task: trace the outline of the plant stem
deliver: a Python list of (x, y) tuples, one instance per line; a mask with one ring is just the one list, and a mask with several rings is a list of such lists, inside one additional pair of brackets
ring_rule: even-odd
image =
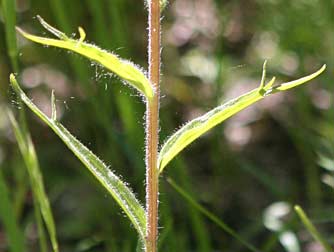
[(146, 195), (146, 207), (147, 215), (146, 238), (146, 252), (157, 252), (158, 222), (158, 172), (157, 161), (159, 136), (158, 138), (159, 124), (159, 90), (160, 68), (160, 11), (159, 0), (149, 0), (149, 12), (148, 20), (149, 30), (149, 43), (148, 48), (149, 62), (149, 79), (155, 89), (155, 93), (153, 99), (147, 101), (146, 116)]

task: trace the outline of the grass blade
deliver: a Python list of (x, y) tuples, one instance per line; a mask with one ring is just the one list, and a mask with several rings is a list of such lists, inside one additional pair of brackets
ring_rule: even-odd
[(2, 171), (0, 169), (0, 197), (1, 201), (0, 208), (0, 217), (2, 221), (4, 228), (6, 231), (9, 247), (11, 252), (23, 252), (25, 251), (24, 246), (24, 237), (22, 232), (19, 228), (17, 222), (14, 209), (10, 201), (9, 192), (3, 177)]
[(47, 30), (60, 39), (54, 39), (36, 36), (28, 33), (18, 28), (17, 29), (24, 37), (30, 40), (40, 44), (62, 48), (73, 51), (90, 59), (94, 61), (99, 63), (114, 73), (133, 87), (135, 88), (147, 98), (150, 99), (153, 97), (154, 91), (152, 86), (143, 71), (138, 67), (132, 63), (126, 60), (121, 59), (116, 55), (101, 49), (94, 45), (84, 42), (85, 37), (85, 33), (83, 29), (79, 27), (80, 38), (77, 40), (70, 38), (60, 31), (46, 23), (43, 19), (39, 17), (40, 22)]
[(14, 71), (18, 71), (18, 63), (17, 58), (18, 52), (16, 40), (15, 23), (16, 25), (16, 1), (10, 0), (4, 0), (2, 1), (3, 5), (3, 12), (5, 24), (6, 32), (5, 32), (7, 48), (8, 54), (10, 58), (12, 66), (14, 70)]
[(29, 176), (31, 183), (31, 187), (38, 207), (45, 222), (50, 238), (52, 246), (54, 252), (59, 252), (58, 244), (56, 236), (56, 230), (54, 221), (49, 201), (44, 187), (42, 175), (39, 166), (34, 146), (31, 139), (30, 135), (26, 129), (19, 126), (12, 113), (13, 112), (8, 111), (8, 116), (12, 125), (17, 142), (27, 168)]
[(19, 86), (13, 74), (11, 74), (10, 81), (15, 91), (23, 102), (42, 120), (58, 135), (65, 144), (88, 169), (113, 197), (130, 219), (142, 239), (145, 239), (145, 230), (146, 222), (144, 209), (136, 198), (134, 194), (127, 185), (108, 168), (101, 160), (79, 141), (61, 124), (59, 122), (48, 117), (32, 103), (32, 102), (25, 94)]
[[(45, 198), (39, 196), (43, 194), (36, 192), (40, 189), (43, 189), (43, 182), (36, 180), (39, 175), (41, 179), (37, 158), (35, 151), (26, 127), (25, 120), (24, 111), (20, 110), (20, 128), (11, 113), (10, 113), (12, 124), (17, 140), (19, 140), (17, 133), (21, 134), (21, 140), (27, 139), (27, 141), (21, 143), (20, 147), (25, 145), (26, 149), (19, 148), (25, 161), (33, 191), (34, 197), (34, 211), (37, 224), (38, 234), (41, 252), (47, 252), (47, 247), (46, 238), (43, 223), (42, 216), (44, 219), (49, 232), (52, 245), (54, 251), (58, 252), (58, 245), (57, 243), (54, 222), (45, 192), (43, 191)], [(8, 52), (14, 71), (18, 72), (18, 52), (17, 48), (15, 24), (16, 24), (16, 1), (8, 0), (3, 0), (4, 11), (4, 15), (6, 30), (6, 39)], [(17, 192), (17, 212), (19, 213), (21, 209), (21, 205), (23, 202), (23, 198), (27, 188), (27, 183), (19, 183), (20, 188)], [(31, 160), (30, 164), (27, 163), (27, 159)], [(35, 184), (40, 182), (41, 186)]]
[(333, 252), (332, 248), (331, 247), (320, 234), (307, 216), (305, 212), (303, 210), (299, 205), (296, 205), (294, 208), (297, 214), (308, 231), (309, 231), (313, 238), (321, 244), (327, 252)]
[(47, 240), (45, 232), (43, 222), (43, 218), (40, 209), (38, 208), (39, 204), (39, 203), (36, 197), (34, 195), (33, 199), (34, 203), (34, 213), (36, 221), (37, 231), (39, 239), (39, 242), (40, 252), (46, 252), (48, 251)]
[(185, 191), (179, 186), (170, 178), (166, 179), (170, 185), (189, 203), (192, 207), (200, 212), (217, 225), (227, 233), (236, 239), (246, 247), (250, 250), (254, 252), (259, 252), (259, 250), (254, 247), (254, 246), (250, 244), (245, 240), (241, 237), (231, 228), (216, 216), (202, 206), (198, 203)]
[[(187, 123), (169, 138), (160, 150), (158, 163), (160, 172), (162, 172), (166, 165), (180, 152), (191, 143), (209, 130), (233, 115), (269, 95), (277, 92), (284, 91), (302, 84), (318, 76), (325, 70), (326, 66), (325, 65), (314, 73), (310, 75), (294, 81), (274, 86), (273, 85), (275, 78), (265, 85), (255, 89), (247, 93), (229, 101), (222, 105), (217, 107), (203, 115)], [(265, 63), (264, 65), (264, 73), (265, 71)], [(265, 75), (261, 78), (264, 79)]]

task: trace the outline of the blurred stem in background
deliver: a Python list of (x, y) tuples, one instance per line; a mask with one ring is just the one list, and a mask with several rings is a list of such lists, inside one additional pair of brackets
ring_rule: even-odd
[(2, 169), (0, 169), (0, 196), (1, 200), (0, 209), (0, 217), (2, 222), (5, 229), (9, 247), (11, 252), (22, 252), (26, 251), (24, 243), (24, 238), (23, 233), (20, 228), (18, 224), (17, 217), (16, 217), (12, 202), (11, 203), (9, 191), (4, 179)]
[[(22, 156), (29, 175), (30, 186), (33, 193), (34, 212), (37, 223), (38, 237), (39, 239), (41, 252), (46, 252), (47, 248), (46, 237), (43, 224), (43, 218), (49, 233), (53, 249), (54, 252), (58, 252), (58, 247), (54, 222), (49, 202), (44, 189), (43, 181), (39, 166), (35, 148), (32, 141), (26, 121), (25, 112), (23, 108), (21, 99), (17, 99), (16, 102), (19, 108), (19, 124), (14, 118), (13, 114), (9, 111), (7, 111), (7, 119), (11, 120), (12, 129), (16, 138)], [(5, 17), (7, 45), (8, 54), (11, 60), (13, 69), (16, 73), (19, 70), (18, 65), (18, 50), (17, 46), (15, 24), (16, 26), (16, 2), (9, 0), (3, 0), (3, 12)], [(28, 183), (25, 182), (26, 173), (21, 165), (19, 168), (14, 170), (15, 177), (19, 190), (16, 191), (16, 217), (17, 223), (21, 218), (21, 212), (25, 199), (28, 188)], [(9, 244), (14, 247), (13, 243), (18, 243), (17, 247), (21, 246), (20, 235), (17, 234), (18, 238), (14, 240), (11, 240)]]

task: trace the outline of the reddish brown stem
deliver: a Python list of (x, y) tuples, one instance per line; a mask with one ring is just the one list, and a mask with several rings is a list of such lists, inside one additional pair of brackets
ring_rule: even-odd
[(149, 60), (149, 78), (155, 90), (155, 94), (152, 100), (147, 101), (146, 116), (146, 141), (147, 145), (146, 150), (146, 207), (147, 215), (146, 238), (145, 244), (146, 252), (157, 252), (158, 224), (158, 169), (157, 165), (158, 149), (158, 145), (159, 139), (158, 135), (159, 127), (159, 92), (160, 70), (160, 11), (159, 0), (149, 0), (149, 43), (148, 48)]

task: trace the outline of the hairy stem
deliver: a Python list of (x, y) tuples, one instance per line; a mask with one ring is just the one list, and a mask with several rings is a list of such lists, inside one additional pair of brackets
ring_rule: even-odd
[(149, 30), (149, 43), (148, 48), (149, 62), (149, 79), (155, 89), (155, 93), (153, 98), (148, 100), (146, 111), (146, 139), (147, 143), (146, 152), (146, 202), (147, 220), (145, 248), (147, 252), (157, 252), (158, 222), (158, 176), (159, 174), (157, 165), (158, 149), (158, 143), (159, 139), (158, 135), (159, 127), (159, 90), (160, 68), (160, 11), (159, 0), (149, 0), (149, 12), (148, 20)]

